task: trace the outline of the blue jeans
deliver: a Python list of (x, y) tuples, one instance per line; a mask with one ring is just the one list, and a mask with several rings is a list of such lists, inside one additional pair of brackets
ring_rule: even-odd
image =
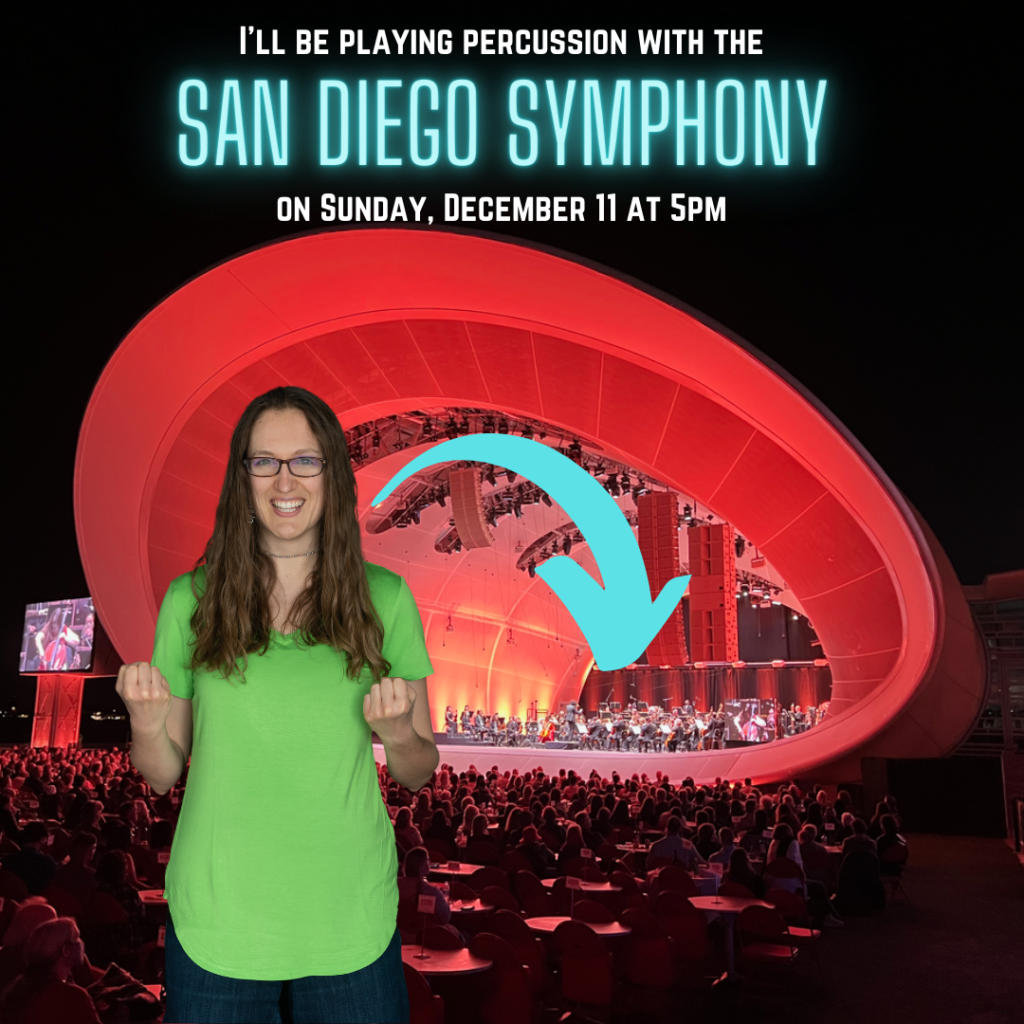
[(376, 961), (355, 972), (332, 976), (311, 976), (285, 981), (248, 980), (225, 977), (207, 971), (191, 960), (176, 937), (168, 910), (165, 937), (165, 983), (166, 997), (165, 1024), (358, 1024), (409, 1024), (410, 1012), (401, 955), (401, 936), (397, 926), (389, 946)]

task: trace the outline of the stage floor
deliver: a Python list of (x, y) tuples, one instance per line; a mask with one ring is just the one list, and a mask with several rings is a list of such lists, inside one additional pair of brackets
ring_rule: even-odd
[[(718, 777), (731, 779), (740, 777), (736, 767), (741, 749), (679, 753), (635, 753), (562, 749), (494, 747), (487, 745), (446, 744), (439, 741), (440, 763), (451, 765), (459, 773), (473, 766), (478, 770), (488, 771), (494, 766), (502, 773), (516, 769), (520, 772), (540, 767), (549, 775), (557, 774), (561, 768), (572, 769), (587, 778), (593, 769), (609, 780), (614, 770), (623, 778), (646, 773), (652, 781), (659, 770), (674, 784), (679, 784), (682, 779), (690, 777), (699, 783), (712, 782)], [(387, 762), (382, 745), (374, 744), (374, 757), (379, 764)]]

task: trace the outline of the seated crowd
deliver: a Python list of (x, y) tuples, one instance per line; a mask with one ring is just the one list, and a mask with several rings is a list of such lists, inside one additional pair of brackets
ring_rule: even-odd
[[(515, 906), (530, 916), (564, 896), (563, 882), (544, 892), (535, 886), (571, 875), (592, 880), (617, 878), (633, 906), (648, 905), (679, 882), (672, 872), (719, 873), (726, 892), (760, 898), (782, 891), (802, 897), (813, 925), (842, 924), (840, 917), (884, 906), (883, 878), (897, 876), (907, 856), (895, 801), (888, 796), (866, 821), (844, 790), (831, 797), (818, 786), (756, 787), (749, 780), (698, 785), (689, 777), (674, 785), (664, 774), (603, 778), (597, 773), (479, 770), (460, 772), (442, 764), (429, 784), (415, 794), (401, 786), (378, 765), (380, 789), (393, 820), (398, 861), (399, 925), (408, 942), (425, 923), (449, 931), (454, 941), (468, 944), (472, 936), (454, 923), (451, 901), (475, 895), (458, 882), (434, 884), (427, 877), (438, 863), (454, 860), (499, 872)], [(160, 979), (156, 918), (147, 919), (138, 890), (161, 889), (187, 772), (170, 792), (157, 798), (122, 750), (19, 748), (0, 751), (0, 1012), (5, 1021), (100, 1021), (94, 998), (106, 983)], [(434, 896), (434, 913), (426, 918), (415, 909), (419, 895)], [(139, 984), (137, 998), (159, 1003)], [(144, 1008), (135, 1008), (131, 1019), (147, 1019)]]

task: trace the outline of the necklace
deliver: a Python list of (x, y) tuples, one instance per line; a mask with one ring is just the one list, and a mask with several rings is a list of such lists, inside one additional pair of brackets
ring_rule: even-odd
[(288, 555), (280, 555), (272, 553), (268, 551), (263, 551), (263, 553), (271, 557), (286, 558), (303, 557), (320, 551), (321, 549), (317, 548), (302, 554)]

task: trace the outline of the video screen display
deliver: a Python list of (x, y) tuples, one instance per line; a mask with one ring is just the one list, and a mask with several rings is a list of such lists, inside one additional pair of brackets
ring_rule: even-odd
[(91, 597), (27, 604), (19, 671), (28, 673), (37, 672), (88, 671), (92, 666), (95, 614)]
[(751, 743), (761, 743), (770, 741), (776, 738), (776, 707), (774, 699), (763, 699), (751, 698), (726, 702), (724, 706), (726, 717), (726, 741), (741, 741)]

